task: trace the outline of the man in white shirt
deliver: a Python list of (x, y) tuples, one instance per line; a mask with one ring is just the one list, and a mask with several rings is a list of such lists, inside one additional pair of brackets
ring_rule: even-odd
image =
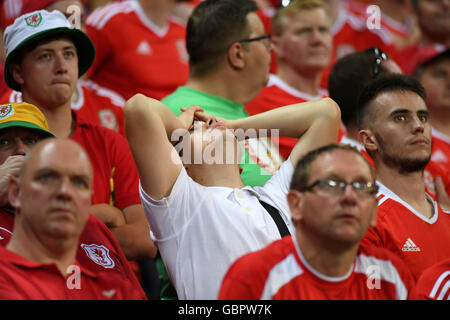
[[(292, 229), (286, 197), (294, 165), (308, 151), (336, 141), (340, 122), (340, 113), (337, 104), (329, 98), (280, 108), (247, 118), (228, 120), (203, 113), (201, 108), (192, 106), (177, 117), (164, 105), (158, 101), (138, 94), (126, 102), (125, 110), (126, 135), (139, 171), (141, 199), (163, 260), (180, 299), (216, 299), (222, 278), (231, 263), (244, 254), (262, 248), (280, 237), (276, 224), (258, 200), (266, 202), (278, 210), (284, 222)], [(264, 186), (252, 188), (244, 186), (240, 174), (240, 147), (235, 135), (239, 136), (240, 129), (246, 132), (278, 129), (280, 135), (300, 138), (290, 157)], [(186, 132), (191, 128), (194, 119), (202, 121), (195, 125), (192, 133), (183, 136), (182, 154), (178, 154), (172, 144), (172, 137), (182, 129)], [(201, 159), (195, 158), (199, 153)]]

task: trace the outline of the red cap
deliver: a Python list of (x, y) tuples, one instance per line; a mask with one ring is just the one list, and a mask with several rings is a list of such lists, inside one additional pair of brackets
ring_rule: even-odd
[(450, 49), (440, 45), (436, 45), (434, 46), (430, 46), (423, 48), (419, 50), (412, 56), (407, 68), (407, 73), (411, 75), (415, 72), (417, 68), (418, 68), (427, 62), (428, 62), (446, 51), (450, 50)]

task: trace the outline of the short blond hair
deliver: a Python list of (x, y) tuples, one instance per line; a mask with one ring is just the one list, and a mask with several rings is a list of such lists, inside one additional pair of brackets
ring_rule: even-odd
[(330, 18), (330, 16), (328, 7), (323, 0), (292, 0), (286, 7), (282, 7), (278, 9), (272, 19), (271, 25), (272, 27), (272, 33), (275, 35), (281, 35), (284, 27), (283, 18), (287, 16), (291, 16), (301, 11), (306, 10), (310, 10), (318, 8), (323, 9)]

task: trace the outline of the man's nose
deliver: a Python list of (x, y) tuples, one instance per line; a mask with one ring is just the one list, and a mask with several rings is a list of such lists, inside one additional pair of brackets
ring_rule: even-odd
[(61, 177), (61, 178), (57, 187), (58, 198), (61, 200), (67, 200), (71, 199), (72, 195), (73, 187), (72, 182), (71, 182), (69, 177)]
[(313, 29), (311, 33), (311, 41), (314, 43), (323, 43), (324, 41), (324, 36), (319, 29)]
[(55, 55), (55, 68), (58, 73), (65, 73), (68, 71), (67, 62), (65, 58), (63, 53), (59, 53)]
[(414, 117), (412, 121), (412, 128), (413, 132), (424, 132), (425, 128), (425, 123), (421, 121), (419, 117)]
[(16, 138), (15, 140), (14, 155), (26, 155), (27, 150), (28, 152), (29, 147), (23, 142), (21, 138)]
[(343, 200), (346, 202), (348, 202), (355, 203), (358, 197), (358, 196), (354, 188), (351, 184), (347, 184), (344, 189), (342, 195)]

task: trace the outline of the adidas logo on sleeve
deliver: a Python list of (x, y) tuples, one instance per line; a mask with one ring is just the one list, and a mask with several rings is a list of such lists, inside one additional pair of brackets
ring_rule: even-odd
[(408, 238), (404, 244), (402, 248), (402, 251), (407, 252), (407, 251), (411, 252), (412, 251), (417, 251), (415, 252), (421, 251), (419, 247), (417, 247), (415, 243), (409, 238)]

